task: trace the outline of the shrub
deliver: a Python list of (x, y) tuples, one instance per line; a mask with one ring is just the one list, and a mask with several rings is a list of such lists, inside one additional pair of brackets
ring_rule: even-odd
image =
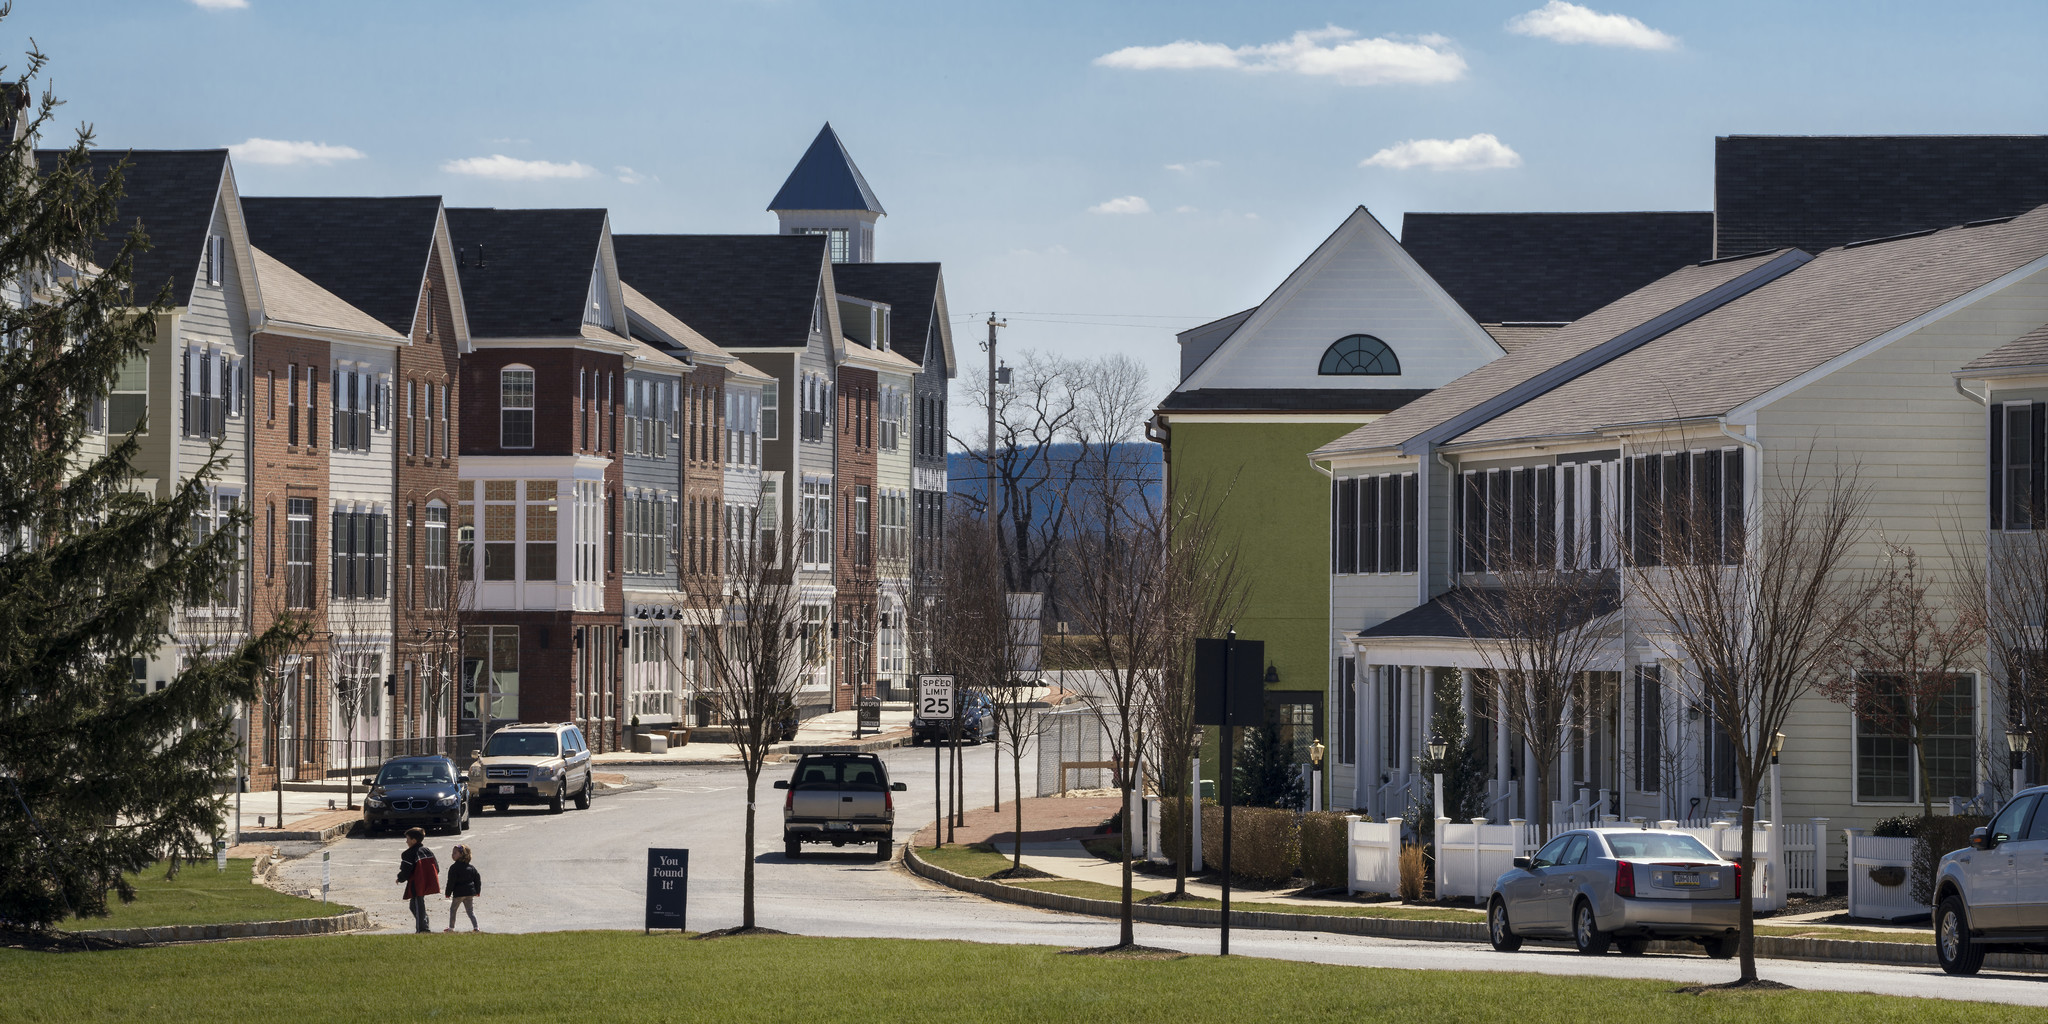
[(1399, 883), (1399, 894), (1404, 901), (1419, 901), (1423, 898), (1426, 874), (1425, 849), (1417, 845), (1407, 845), (1402, 847), (1399, 863), (1400, 876)]
[(1870, 834), (1875, 838), (1914, 838), (1919, 816), (1899, 815), (1881, 819), (1874, 824)]
[(1302, 817), (1299, 830), (1301, 872), (1310, 885), (1323, 888), (1344, 888), (1348, 886), (1348, 829), (1345, 814), (1338, 812), (1312, 812)]
[(1162, 801), (1160, 821), (1162, 851), (1168, 861), (1179, 864), (1188, 845), (1189, 835), (1189, 825), (1186, 800), (1167, 799)]
[[(1288, 880), (1295, 872), (1300, 858), (1299, 833), (1294, 812), (1280, 809), (1235, 807), (1232, 814), (1232, 875), (1237, 878), (1260, 883), (1275, 884)], [(1205, 804), (1203, 823), (1203, 854), (1205, 866), (1221, 871), (1222, 867), (1223, 810), (1220, 806)]]

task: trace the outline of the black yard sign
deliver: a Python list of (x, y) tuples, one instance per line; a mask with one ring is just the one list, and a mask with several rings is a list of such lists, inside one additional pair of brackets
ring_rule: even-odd
[(689, 851), (685, 849), (666, 849), (650, 848), (648, 852), (648, 868), (646, 898), (645, 927), (650, 932), (655, 929), (685, 929)]

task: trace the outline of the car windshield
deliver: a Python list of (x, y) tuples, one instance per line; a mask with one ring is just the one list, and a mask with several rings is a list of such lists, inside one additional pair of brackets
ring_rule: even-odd
[(435, 783), (453, 783), (453, 777), (449, 768), (445, 763), (427, 762), (414, 762), (384, 765), (376, 783), (382, 786), (430, 784)]
[(1678, 859), (1716, 861), (1720, 859), (1698, 840), (1690, 835), (1682, 833), (1645, 831), (1626, 833), (1609, 833), (1604, 837), (1618, 859)]
[(804, 760), (798, 767), (791, 786), (793, 790), (816, 789), (843, 789), (879, 791), (885, 789), (880, 766), (877, 761), (857, 758), (818, 757)]
[(491, 757), (508, 756), (535, 756), (551, 757), (559, 755), (559, 746), (556, 734), (551, 732), (501, 732), (492, 736), (485, 751), (485, 756)]

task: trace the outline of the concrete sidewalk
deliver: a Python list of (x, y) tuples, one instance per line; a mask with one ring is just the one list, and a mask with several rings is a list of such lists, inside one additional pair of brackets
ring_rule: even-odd
[[(863, 750), (882, 749), (902, 745), (908, 741), (911, 712), (906, 705), (893, 709), (885, 707), (881, 714), (879, 731), (870, 727), (857, 738), (857, 712), (850, 710), (815, 716), (800, 722), (797, 739), (771, 746), (768, 761), (774, 764), (790, 753), (800, 753), (811, 747), (849, 745)], [(731, 764), (741, 760), (737, 744), (712, 742), (693, 742), (686, 745), (672, 747), (664, 754), (617, 751), (594, 755), (593, 763), (601, 766)]]
[[(1059, 842), (1024, 844), (1023, 862), (1026, 866), (1060, 877), (1092, 882), (1120, 888), (1123, 880), (1122, 866), (1089, 853), (1078, 839)], [(1351, 899), (1340, 894), (1324, 898), (1303, 898), (1270, 891), (1232, 886), (1233, 903), (1255, 903), (1327, 908), (1335, 906), (1372, 906), (1387, 901)], [(1170, 893), (1175, 887), (1173, 879), (1156, 876), (1133, 870), (1132, 888), (1149, 893)], [(1190, 879), (1186, 884), (1187, 894), (1197, 898), (1221, 900), (1221, 886)], [(1475, 909), (1431, 907), (1450, 919), (1482, 920), (1484, 913)], [(1011, 847), (998, 844), (998, 851), (1008, 853)]]

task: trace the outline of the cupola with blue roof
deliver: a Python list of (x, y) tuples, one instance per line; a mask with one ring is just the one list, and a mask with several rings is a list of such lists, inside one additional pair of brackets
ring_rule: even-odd
[(779, 217), (779, 234), (820, 234), (828, 236), (832, 262), (874, 262), (874, 233), (877, 220), (886, 213), (828, 121), (770, 202), (768, 209)]

